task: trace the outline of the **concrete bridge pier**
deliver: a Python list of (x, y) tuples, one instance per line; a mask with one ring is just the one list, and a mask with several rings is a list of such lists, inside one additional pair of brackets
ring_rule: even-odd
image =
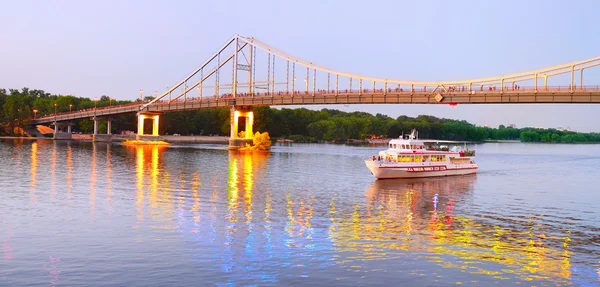
[(54, 134), (53, 139), (56, 140), (71, 140), (72, 138), (71, 127), (72, 123), (68, 123), (66, 124), (67, 126), (68, 132), (62, 132), (60, 129), (60, 125), (63, 125), (64, 123), (59, 122), (55, 122), (53, 123), (54, 127)]
[[(248, 144), (252, 145), (253, 139), (253, 112), (251, 108), (247, 107), (240, 107), (232, 106), (230, 114), (230, 128), (229, 149), (238, 149)], [(241, 117), (245, 118), (245, 138), (240, 138), (238, 134), (239, 120), (240, 116)]]
[[(158, 113), (139, 113), (137, 114), (138, 120), (138, 131), (136, 137), (137, 140), (157, 140), (159, 135), (159, 122), (160, 114)], [(146, 119), (151, 119), (153, 124), (152, 125), (152, 133), (153, 134), (149, 135), (144, 134), (144, 123)]]
[[(101, 119), (103, 118), (94, 117), (93, 119), (94, 125), (94, 129), (92, 137), (93, 142), (111, 142), (112, 140), (111, 127), (111, 123), (112, 119), (111, 118)], [(106, 120), (107, 122), (107, 133), (105, 134), (99, 134), (98, 129), (98, 121), (100, 121), (101, 120)]]

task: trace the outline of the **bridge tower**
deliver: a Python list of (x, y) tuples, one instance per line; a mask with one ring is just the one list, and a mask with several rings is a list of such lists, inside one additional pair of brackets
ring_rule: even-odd
[[(136, 137), (137, 140), (141, 140), (144, 138), (150, 138), (154, 139), (158, 137), (159, 135), (159, 120), (160, 114), (158, 113), (143, 113), (139, 112), (137, 115), (138, 121), (138, 131)], [(153, 127), (151, 135), (145, 135), (144, 132), (145, 119), (152, 119), (152, 127)]]
[[(251, 108), (246, 107), (232, 106), (230, 113), (230, 128), (229, 149), (237, 149), (241, 147), (245, 146), (245, 144), (252, 144), (253, 140), (253, 123), (254, 117), (253, 112)], [(243, 139), (239, 137), (239, 118), (245, 118), (245, 134)]]

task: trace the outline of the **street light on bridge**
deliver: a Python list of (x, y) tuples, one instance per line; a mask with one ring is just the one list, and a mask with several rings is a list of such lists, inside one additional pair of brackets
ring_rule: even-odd
[(69, 104), (69, 112), (72, 112), (72, 108), (73, 104)]
[(38, 111), (39, 110), (35, 109), (33, 110), (34, 114), (34, 121), (36, 119), (36, 115)]
[(140, 92), (140, 101), (144, 102), (143, 101), (143, 89), (141, 89)]
[(55, 119), (55, 123), (56, 125), (57, 117), (57, 104), (56, 103), (54, 104), (55, 110), (55, 114), (54, 112)]

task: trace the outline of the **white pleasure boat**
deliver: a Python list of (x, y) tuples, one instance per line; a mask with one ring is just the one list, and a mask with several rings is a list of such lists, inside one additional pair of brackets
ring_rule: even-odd
[(398, 178), (413, 178), (458, 175), (475, 174), (477, 170), (478, 166), (474, 161), (475, 151), (467, 149), (457, 145), (450, 148), (446, 146), (439, 146), (438, 143), (458, 143), (458, 142), (431, 140), (418, 140), (414, 130), (410, 135), (404, 135), (404, 138), (393, 139), (389, 141), (387, 150), (381, 151), (377, 156), (373, 156), (364, 162), (374, 176), (379, 179)]

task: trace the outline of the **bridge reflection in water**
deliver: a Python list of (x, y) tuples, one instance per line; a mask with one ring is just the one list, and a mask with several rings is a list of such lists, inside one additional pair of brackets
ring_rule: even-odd
[[(491, 280), (514, 279), (527, 281), (538, 280), (550, 280), (562, 285), (571, 282), (571, 269), (569, 243), (571, 239), (567, 237), (545, 235), (559, 233), (552, 230), (544, 230), (532, 217), (527, 225), (520, 225), (494, 220), (484, 214), (468, 214), (469, 212), (455, 210), (455, 202), (467, 203), (477, 175), (427, 179), (376, 180), (365, 192), (367, 203), (365, 207), (356, 207), (353, 213), (346, 216), (338, 216), (330, 228), (331, 235), (337, 249), (341, 252), (353, 252), (358, 255), (345, 258), (338, 263), (348, 268), (365, 269), (366, 262), (373, 260), (385, 260), (414, 256), (435, 263), (444, 268), (457, 268), (472, 274), (489, 275)], [(435, 273), (439, 279), (443, 271)]]
[(315, 268), (327, 273), (339, 269), (377, 276), (377, 271), (390, 272), (389, 264), (402, 262), (439, 265), (440, 269), (407, 267), (404, 272), (412, 276), (428, 276), (447, 283), (455, 270), (471, 274), (474, 282), (487, 283), (509, 279), (513, 282), (548, 281), (561, 285), (572, 284), (574, 269), (569, 234), (556, 225), (541, 225), (535, 216), (519, 221), (478, 211), (469, 205), (477, 176), (463, 176), (432, 179), (377, 180), (365, 192), (365, 203), (349, 207), (344, 197), (332, 196), (326, 199), (312, 190), (300, 191), (273, 185), (269, 168), (270, 154), (229, 152), (227, 163), (210, 161), (211, 157), (222, 160), (224, 151), (207, 152), (207, 160), (190, 167), (177, 159), (177, 172), (165, 158), (167, 148), (155, 146), (130, 148), (135, 152), (137, 171), (135, 209), (139, 241), (146, 241), (144, 227), (149, 221), (152, 229), (177, 231), (185, 245), (185, 253), (202, 265), (213, 274), (221, 274), (221, 283), (283, 283), (288, 276), (314, 276)]

